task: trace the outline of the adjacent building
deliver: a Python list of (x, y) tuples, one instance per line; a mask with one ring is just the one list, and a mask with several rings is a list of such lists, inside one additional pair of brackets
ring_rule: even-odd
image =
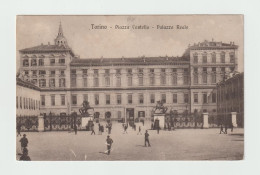
[(211, 41), (206, 41), (188, 46), (184, 53), (181, 57), (171, 57), (167, 56), (159, 57), (143, 57), (127, 58), (123, 57), (119, 58), (103, 58), (81, 59), (77, 57), (69, 46), (63, 32), (61, 24), (60, 23), (58, 34), (52, 46), (50, 43), (20, 50), (20, 71), (28, 81), (32, 82), (41, 89), (40, 94), (40, 111), (45, 114), (52, 113), (58, 114), (63, 113), (69, 114), (73, 111), (77, 112), (82, 105), (83, 100), (89, 101), (91, 106), (95, 108), (95, 116), (102, 118), (134, 118), (141, 117), (150, 118), (152, 115), (152, 110), (158, 100), (163, 101), (168, 108), (168, 112), (171, 110), (180, 113), (193, 113), (194, 111), (214, 113), (217, 111), (217, 97), (216, 84), (224, 79), (229, 73), (237, 70), (237, 52), (238, 46), (232, 42), (226, 43)]
[(243, 127), (244, 125), (244, 73), (237, 73), (239, 74), (234, 74), (229, 78), (217, 84), (217, 111), (220, 117), (225, 118), (230, 117), (232, 112), (236, 112), (238, 126)]

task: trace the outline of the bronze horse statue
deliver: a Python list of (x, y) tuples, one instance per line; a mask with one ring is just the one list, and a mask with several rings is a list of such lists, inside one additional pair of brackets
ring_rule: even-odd
[(159, 112), (162, 113), (167, 113), (165, 112), (169, 109), (167, 107), (163, 106), (163, 101), (157, 101), (156, 107), (154, 108), (154, 112), (157, 110), (161, 111)]
[(82, 106), (79, 110), (79, 112), (83, 115), (89, 116), (88, 110), (91, 109), (95, 109), (92, 107), (90, 107), (89, 102), (85, 100), (83, 102), (83, 108)]

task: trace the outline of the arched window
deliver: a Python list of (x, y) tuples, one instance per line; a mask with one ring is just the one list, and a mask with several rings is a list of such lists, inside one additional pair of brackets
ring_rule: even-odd
[(194, 58), (193, 63), (198, 63), (198, 54), (195, 52), (193, 55), (193, 60)]
[(203, 60), (203, 63), (207, 63), (207, 53), (205, 51), (202, 56)]

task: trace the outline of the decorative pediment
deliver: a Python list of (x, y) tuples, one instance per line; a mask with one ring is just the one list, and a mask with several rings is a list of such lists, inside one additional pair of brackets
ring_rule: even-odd
[(29, 58), (29, 56), (27, 55), (23, 55), (22, 58)]
[(45, 56), (44, 55), (40, 55), (39, 58), (45, 58)]

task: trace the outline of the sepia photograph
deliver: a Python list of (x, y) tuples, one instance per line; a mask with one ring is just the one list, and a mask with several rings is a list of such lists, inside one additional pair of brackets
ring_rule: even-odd
[(218, 160), (244, 160), (244, 95), (244, 15), (235, 15), (16, 15), (16, 125), (16, 136), (16, 161), (133, 161)]

